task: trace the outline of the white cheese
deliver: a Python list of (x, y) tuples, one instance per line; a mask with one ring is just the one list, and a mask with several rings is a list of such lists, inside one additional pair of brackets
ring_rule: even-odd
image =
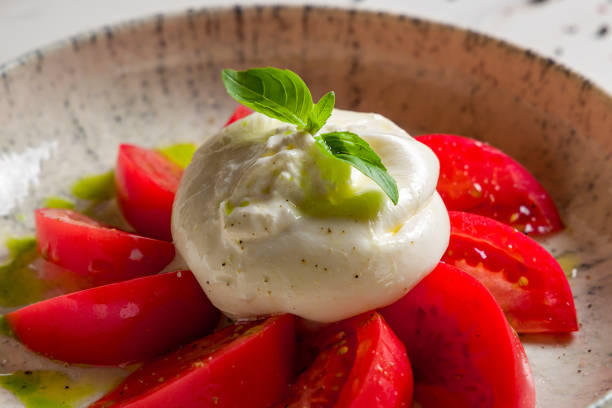
[(439, 169), (438, 159), (429, 148), (413, 139), (403, 130), (381, 115), (335, 110), (321, 132), (350, 131), (359, 135), (376, 151), (399, 188), (399, 203), (395, 206), (376, 184), (357, 170), (322, 153), (311, 135), (297, 131), (295, 127), (256, 113), (225, 128), (199, 148), (185, 172), (174, 204), (172, 230), (176, 247), (214, 305), (230, 317), (244, 319), (287, 312), (318, 322), (332, 322), (392, 303), (403, 295), (434, 268), (448, 245), (449, 235), (448, 214), (440, 197), (435, 190)]

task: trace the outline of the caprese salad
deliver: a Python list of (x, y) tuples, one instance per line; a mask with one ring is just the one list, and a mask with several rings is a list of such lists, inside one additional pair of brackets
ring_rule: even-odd
[[(112, 180), (119, 210), (131, 228), (119, 229), (61, 203), (36, 210), (36, 248), (43, 262), (68, 274), (79, 285), (63, 286), (65, 293), (16, 308), (0, 319), (2, 331), (41, 355), (70, 364), (104, 366), (135, 364), (135, 369), (118, 386), (89, 406), (97, 408), (134, 407), (505, 407), (535, 407), (535, 388), (529, 365), (517, 333), (577, 332), (577, 317), (569, 284), (558, 262), (530, 236), (554, 233), (563, 228), (556, 206), (539, 182), (515, 160), (485, 143), (457, 135), (432, 134), (413, 137), (382, 115), (334, 109), (335, 95), (330, 91), (315, 104), (306, 85), (294, 72), (272, 68), (257, 68), (244, 71), (223, 70), (222, 78), (229, 95), (241, 103), (222, 130), (193, 151), (190, 147), (164, 151), (126, 144), (120, 146)], [(166, 271), (178, 254), (186, 266), (180, 270)]]

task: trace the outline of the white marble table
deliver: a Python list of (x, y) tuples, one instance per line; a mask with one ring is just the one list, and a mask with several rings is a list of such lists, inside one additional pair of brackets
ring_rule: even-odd
[(211, 0), (0, 0), (0, 64), (33, 49), (80, 32), (132, 18), (164, 11), (178, 11), (206, 6), (241, 4), (310, 4), (360, 8), (400, 12), (453, 24), (484, 32), (531, 49), (543, 55), (551, 57), (587, 77), (608, 91), (612, 93), (612, 0), (311, 0), (307, 1), (293, 0), (276, 1), (258, 0), (239, 0), (233, 1)]

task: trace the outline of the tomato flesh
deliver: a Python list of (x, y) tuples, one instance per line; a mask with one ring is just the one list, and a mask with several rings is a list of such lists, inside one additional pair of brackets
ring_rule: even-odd
[(295, 338), (293, 319), (291, 315), (282, 315), (262, 321), (234, 325), (185, 346), (155, 361), (146, 364), (127, 377), (117, 388), (93, 404), (92, 408), (144, 407), (149, 408), (188, 407), (267, 407), (282, 397), (287, 390), (291, 378)]
[(412, 396), (412, 372), (404, 347), (379, 314), (374, 312), (364, 314), (331, 326), (323, 331), (316, 343), (319, 352), (314, 361), (300, 376), (292, 386), (288, 398), (276, 406), (289, 408), (308, 407), (314, 408), (335, 407), (364, 407), (409, 407)]
[(440, 160), (440, 174), (437, 189), (449, 210), (471, 212), (492, 218), (509, 225), (525, 233), (536, 235), (546, 234), (561, 230), (563, 226), (558, 211), (551, 198), (539, 182), (519, 163), (501, 151), (482, 142), (461, 136), (445, 134), (432, 134), (417, 136), (416, 139), (430, 147)]
[(315, 408), (334, 407), (338, 399), (341, 388), (345, 385), (355, 359), (357, 341), (354, 333), (345, 334), (341, 332), (330, 343), (321, 349), (314, 360), (291, 387), (289, 397), (275, 407), (280, 408), (309, 407)]
[(249, 115), (254, 112), (252, 110), (242, 105), (239, 105), (233, 113), (225, 124), (224, 127), (226, 127), (231, 124)]
[(168, 242), (144, 237), (115, 229), (74, 211), (66, 209), (45, 209), (35, 210), (37, 248), (44, 259), (84, 277), (94, 286), (116, 282), (157, 273), (172, 261), (175, 255), (174, 245)]
[(135, 230), (144, 235), (172, 242), (171, 229), (171, 216), (173, 201), (183, 173), (183, 169), (156, 150), (142, 148), (134, 145), (121, 144), (119, 150), (115, 173), (115, 180), (118, 204), (124, 217)]
[(49, 299), (25, 307), (5, 315), (6, 320), (16, 337), (29, 348), (48, 357), (70, 363), (102, 365), (113, 365), (145, 360), (160, 354), (169, 349), (206, 334), (214, 328), (218, 320), (219, 314), (209, 301), (190, 271), (180, 271), (171, 273), (155, 275), (107, 285)]
[(578, 330), (576, 312), (570, 286), (562, 269), (555, 259), (535, 241), (512, 228), (492, 219), (473, 214), (450, 211), (451, 233), (449, 246), (442, 260), (446, 263), (456, 266), (475, 277), (489, 289), (504, 311), (513, 328), (520, 333), (547, 332), (569, 332)]
[(396, 334), (404, 343), (411, 362), (415, 381), (415, 400), (425, 408), (451, 407), (460, 408), (482, 408), (486, 407), (507, 408), (527, 408), (536, 406), (533, 380), (524, 351), (516, 335), (508, 324), (502, 310), (485, 287), (470, 275), (452, 266), (441, 263), (406, 295), (395, 303), (380, 311)]

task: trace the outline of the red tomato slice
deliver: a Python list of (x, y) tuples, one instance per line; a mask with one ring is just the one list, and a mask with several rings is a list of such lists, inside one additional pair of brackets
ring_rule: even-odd
[(303, 407), (367, 408), (372, 407), (409, 407), (412, 397), (412, 372), (404, 347), (379, 314), (374, 312), (361, 315), (342, 322), (324, 330), (323, 337), (318, 340), (320, 352), (310, 367), (303, 373), (291, 387), (289, 397), (276, 407), (294, 408)]
[(57, 297), (36, 303), (5, 315), (6, 320), (16, 337), (29, 348), (51, 358), (77, 364), (112, 365), (144, 360), (160, 354), (167, 350), (210, 332), (218, 321), (219, 313), (211, 304), (190, 271), (180, 271), (145, 277), (99, 287)]
[(247, 407), (251, 408), (266, 407), (281, 398), (286, 391), (291, 377), (295, 338), (293, 319), (290, 315), (282, 315), (262, 321), (235, 325), (187, 345), (153, 362), (146, 364), (126, 378), (117, 388), (89, 407), (94, 408), (161, 408), (178, 407), (182, 408), (199, 407)]
[(528, 234), (541, 235), (561, 230), (563, 226), (560, 217), (552, 199), (538, 181), (523, 167), (513, 159), (499, 150), (479, 141), (455, 135), (441, 134), (416, 136), (417, 140), (429, 146), (437, 156), (440, 162), (440, 176), (437, 188), (449, 210), (472, 212), (498, 220)]
[(173, 202), (184, 169), (167, 159), (164, 155), (157, 151), (123, 143), (119, 148), (118, 157), (115, 172), (115, 179), (118, 203), (125, 218), (140, 234), (172, 242), (170, 222)]
[(503, 312), (487, 289), (474, 278), (453, 266), (441, 263), (406, 295), (395, 303), (381, 310), (390, 327), (405, 344), (415, 377), (415, 400), (424, 408), (452, 407), (457, 408), (529, 408), (535, 406), (535, 394), (533, 380), (524, 351), (516, 335), (508, 324)]
[(242, 105), (239, 105), (234, 112), (230, 117), (224, 126), (225, 127), (249, 115), (254, 112), (252, 110)]
[(504, 311), (512, 327), (519, 333), (548, 332), (569, 332), (578, 330), (577, 318), (572, 293), (565, 274), (555, 259), (542, 247), (536, 242), (513, 228), (486, 217), (467, 213), (449, 211), (451, 233), (449, 246), (442, 260), (471, 274), (488, 288)]
[(93, 286), (116, 282), (157, 273), (172, 261), (175, 255), (174, 245), (168, 242), (140, 236), (115, 229), (74, 211), (65, 209), (37, 209), (35, 214), (38, 249), (43, 258), (75, 273), (87, 277)]

